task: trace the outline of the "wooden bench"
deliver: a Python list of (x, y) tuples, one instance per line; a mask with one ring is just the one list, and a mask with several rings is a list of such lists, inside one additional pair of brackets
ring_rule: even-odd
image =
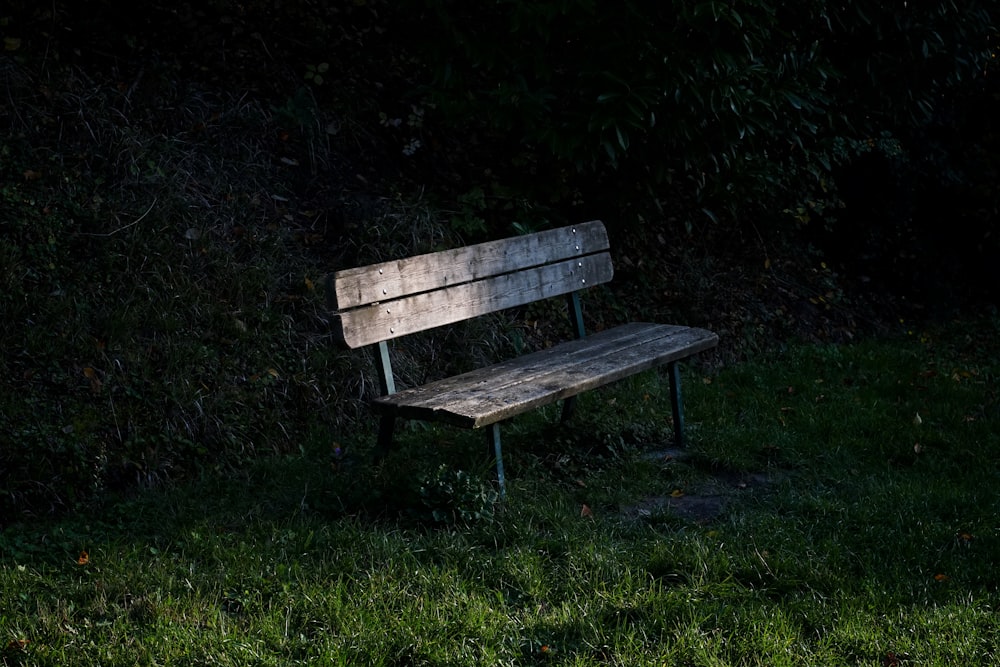
[[(336, 338), (349, 349), (376, 344), (381, 394), (371, 404), (380, 417), (377, 451), (382, 455), (390, 449), (397, 418), (439, 421), (467, 428), (490, 427), (487, 440), (495, 458), (500, 492), (505, 493), (499, 422), (551, 402), (564, 400), (563, 418), (570, 416), (575, 395), (657, 366), (668, 365), (675, 438), (678, 445), (683, 443), (683, 418), (678, 361), (717, 345), (718, 335), (701, 328), (634, 322), (586, 336), (579, 295), (583, 289), (612, 280), (613, 270), (607, 233), (602, 221), (593, 222), (335, 272), (328, 281)], [(570, 320), (577, 339), (474, 371), (396, 391), (387, 341), (412, 333), (560, 295), (568, 296)]]

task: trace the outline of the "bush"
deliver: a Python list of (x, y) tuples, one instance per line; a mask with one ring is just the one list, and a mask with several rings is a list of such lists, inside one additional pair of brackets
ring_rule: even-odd
[(409, 24), (422, 27), (410, 33), (411, 47), (431, 64), (433, 75), (421, 92), (439, 110), (444, 124), (460, 128), (461, 137), (474, 138), (497, 170), (528, 173), (541, 190), (560, 191), (554, 180), (566, 178), (565, 164), (590, 177), (616, 183), (618, 193), (643, 191), (666, 207), (670, 196), (686, 190), (697, 195), (688, 205), (728, 214), (727, 219), (777, 224), (782, 207), (794, 212), (785, 222), (800, 223), (797, 208), (836, 210), (835, 169), (868, 150), (856, 150), (886, 133), (908, 144), (946, 110), (957, 89), (979, 86), (990, 59), (990, 39), (996, 37), (995, 12), (988, 3), (911, 3), (901, 9), (870, 0), (845, 4), (816, 0), (791, 5), (764, 0), (741, 3), (632, 0), (613, 4), (582, 0), (539, 3), (526, 0), (510, 0), (474, 5), (447, 0), (411, 0)]
[(493, 519), (495, 506), (499, 499), (499, 495), (489, 483), (483, 481), (479, 476), (442, 464), (432, 473), (419, 480), (419, 495), (421, 508), (413, 513), (419, 518), (424, 518), (438, 524), (489, 522)]
[[(193, 82), (168, 86), (157, 76), (137, 87), (130, 101), (108, 73), (23, 58), (11, 62), (6, 79), (11, 97), (19, 100), (19, 113), (3, 117), (5, 136), (0, 142), (0, 343), (4, 350), (0, 407), (0, 524), (20, 514), (74, 505), (104, 491), (154, 484), (276, 452), (298, 451), (351, 412), (351, 396), (330, 411), (357, 374), (354, 361), (323, 341), (321, 278), (344, 251), (316, 252), (335, 231), (321, 223), (315, 209), (335, 204), (305, 197), (293, 166), (308, 162), (293, 139), (281, 145), (274, 117), (261, 102)], [(40, 93), (35, 82), (41, 66), (47, 66), (47, 87)]]

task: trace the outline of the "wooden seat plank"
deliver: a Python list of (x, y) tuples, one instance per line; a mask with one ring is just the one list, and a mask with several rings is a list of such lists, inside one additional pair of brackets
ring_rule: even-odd
[[(424, 385), (405, 390), (405, 402), (419, 406), (421, 400), (434, 401), (450, 401), (460, 399), (475, 382), (484, 382), (499, 390), (506, 390), (507, 386), (516, 385), (533, 376), (541, 369), (553, 365), (579, 363), (574, 358), (586, 360), (619, 350), (630, 345), (641, 345), (644, 341), (663, 337), (674, 332), (685, 331), (689, 327), (643, 323), (629, 323), (576, 340), (567, 341), (552, 347), (455, 376), (434, 381)], [(375, 400), (392, 400), (390, 396)]]
[(669, 363), (717, 345), (717, 337), (714, 333), (698, 328), (642, 323), (631, 323), (492, 366), (376, 399), (374, 405), (377, 410), (406, 418), (442, 421), (469, 428), (478, 428), (615, 381), (644, 370)]

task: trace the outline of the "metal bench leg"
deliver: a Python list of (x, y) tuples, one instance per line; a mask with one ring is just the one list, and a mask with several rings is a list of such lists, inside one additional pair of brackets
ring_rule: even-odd
[(488, 428), (487, 435), (488, 452), (489, 450), (495, 458), (500, 497), (502, 501), (506, 495), (505, 486), (505, 479), (503, 466), (500, 433), (500, 423), (495, 423)]
[(577, 396), (572, 396), (565, 399), (563, 402), (561, 417), (561, 423), (567, 423), (575, 411)]
[(672, 362), (668, 364), (672, 412), (674, 425), (675, 446), (681, 447), (684, 446), (684, 421), (679, 366), (678, 362)]
[(375, 453), (375, 460), (379, 461), (387, 455), (392, 446), (396, 418), (390, 415), (383, 415), (380, 420), (377, 443)]

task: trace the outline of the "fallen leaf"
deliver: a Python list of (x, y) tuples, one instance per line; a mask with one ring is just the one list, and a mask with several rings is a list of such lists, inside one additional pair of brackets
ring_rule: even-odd
[(934, 576), (935, 581), (942, 582), (948, 581), (951, 578), (947, 575), (939, 573)]
[(12, 652), (17, 651), (25, 650), (29, 644), (29, 640), (25, 639), (20, 639), (16, 640), (11, 640), (7, 645), (7, 650)]
[(671, 497), (676, 498), (682, 497), (686, 494), (680, 489), (675, 489), (670, 493)]
[(922, 419), (919, 413), (915, 413), (915, 415), (913, 419), (913, 424), (918, 426), (922, 424)]
[(91, 389), (94, 394), (99, 393), (102, 386), (102, 382), (94, 368), (88, 366), (83, 369), (83, 374), (91, 382)]
[(88, 564), (89, 560), (89, 555), (87, 551), (83, 550), (76, 561), (78, 565), (84, 565)]
[(587, 504), (583, 504), (581, 508), (580, 517), (592, 517), (593, 513), (591, 509)]

